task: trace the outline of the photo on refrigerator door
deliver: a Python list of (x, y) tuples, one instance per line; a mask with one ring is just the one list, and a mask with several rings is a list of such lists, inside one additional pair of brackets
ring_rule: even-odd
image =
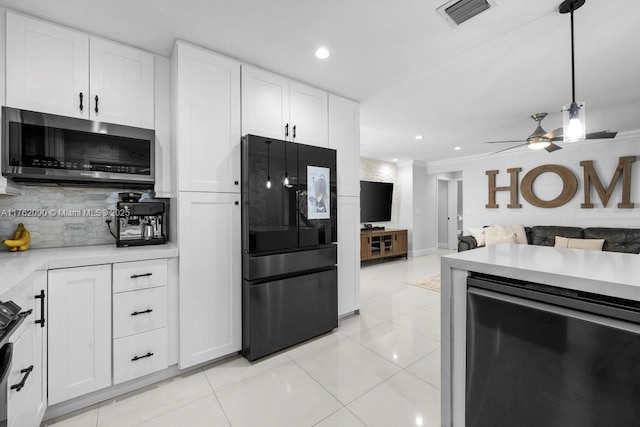
[(308, 219), (330, 219), (330, 201), (329, 190), (330, 168), (311, 166), (307, 166), (307, 197)]

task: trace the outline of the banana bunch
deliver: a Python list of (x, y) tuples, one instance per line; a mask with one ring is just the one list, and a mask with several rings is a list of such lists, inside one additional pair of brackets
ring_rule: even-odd
[(30, 244), (30, 232), (26, 229), (22, 223), (18, 224), (18, 225), (13, 237), (13, 239), (7, 239), (2, 242), (13, 252), (18, 251), (25, 251), (29, 248)]

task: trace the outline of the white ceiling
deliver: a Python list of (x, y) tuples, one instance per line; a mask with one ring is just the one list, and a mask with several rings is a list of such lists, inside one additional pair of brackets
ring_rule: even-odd
[[(497, 6), (453, 29), (434, 11), (444, 0), (135, 0), (0, 0), (0, 5), (168, 56), (177, 37), (361, 102), (361, 155), (371, 158), (431, 161), (491, 152), (509, 146), (483, 145), (483, 141), (525, 138), (536, 128), (529, 115), (536, 112), (550, 112), (542, 125), (549, 131), (561, 126), (560, 108), (571, 100), (569, 16), (556, 12), (561, 0), (496, 0)], [(575, 15), (577, 100), (587, 102), (587, 132), (610, 129), (625, 132), (640, 130), (640, 3), (636, 0), (589, 0)], [(327, 45), (332, 55), (323, 62), (312, 56), (318, 45)], [(420, 142), (413, 139), (418, 133), (425, 136)]]

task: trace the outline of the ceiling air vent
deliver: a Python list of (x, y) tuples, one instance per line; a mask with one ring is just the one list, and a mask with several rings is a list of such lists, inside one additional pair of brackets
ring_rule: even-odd
[(435, 10), (453, 27), (455, 27), (481, 13), (497, 5), (494, 0), (453, 0), (444, 4)]

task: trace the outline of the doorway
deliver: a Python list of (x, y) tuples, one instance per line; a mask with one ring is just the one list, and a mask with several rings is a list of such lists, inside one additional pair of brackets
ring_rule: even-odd
[(440, 248), (449, 249), (449, 224), (450, 218), (448, 210), (449, 200), (448, 194), (449, 192), (449, 181), (441, 179), (438, 179), (438, 188), (437, 192), (438, 208), (438, 247)]
[(454, 173), (438, 176), (437, 181), (437, 226), (438, 248), (453, 250), (457, 249), (458, 236), (462, 234), (463, 221), (462, 190), (462, 183), (461, 172)]

